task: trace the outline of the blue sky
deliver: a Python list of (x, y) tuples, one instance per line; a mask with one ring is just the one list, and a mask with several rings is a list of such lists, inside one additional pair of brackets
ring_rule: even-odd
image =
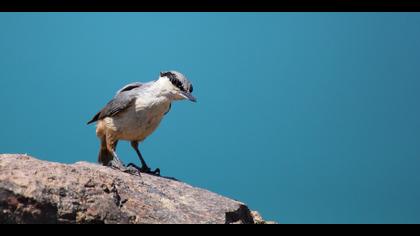
[[(420, 173), (420, 114), (418, 105), (420, 84), (420, 14), (416, 13), (0, 13), (0, 101), (1, 111), (0, 153), (27, 153), (41, 159), (69, 163), (80, 161), (96, 162), (98, 145), (94, 127), (85, 124), (124, 84), (135, 81), (148, 81), (156, 79), (160, 71), (174, 69), (183, 72), (193, 83), (198, 103), (176, 102), (155, 133), (140, 146), (144, 156), (152, 168), (160, 167), (164, 175), (174, 176), (186, 182), (245, 202), (252, 208), (260, 211), (265, 218), (284, 223), (420, 223)], [(117, 150), (124, 162), (137, 162), (137, 157), (127, 143), (121, 143)]]

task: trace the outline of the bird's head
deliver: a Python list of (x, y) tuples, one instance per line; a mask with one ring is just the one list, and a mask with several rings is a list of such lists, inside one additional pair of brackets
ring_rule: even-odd
[(182, 100), (187, 99), (193, 102), (197, 101), (195, 97), (192, 95), (193, 89), (193, 87), (191, 83), (184, 75), (179, 72), (175, 71), (166, 71), (164, 72), (160, 72), (160, 76), (159, 80), (162, 80), (165, 85), (165, 89), (170, 93), (173, 100)]

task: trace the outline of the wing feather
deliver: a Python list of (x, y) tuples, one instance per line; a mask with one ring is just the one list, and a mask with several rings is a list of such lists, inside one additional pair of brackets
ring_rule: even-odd
[(136, 88), (138, 88), (144, 85), (142, 84), (144, 83), (137, 82), (133, 82), (135, 83), (131, 83), (124, 86), (124, 87), (117, 91), (117, 95), (124, 92), (132, 90)]
[(136, 82), (125, 85), (122, 89), (118, 90), (114, 98), (99, 112), (86, 124), (90, 124), (105, 118), (108, 117), (112, 117), (117, 115), (125, 110), (133, 104), (136, 99), (135, 94), (131, 91), (137, 88), (139, 88), (143, 86), (148, 86), (149, 84), (150, 83), (145, 83)]

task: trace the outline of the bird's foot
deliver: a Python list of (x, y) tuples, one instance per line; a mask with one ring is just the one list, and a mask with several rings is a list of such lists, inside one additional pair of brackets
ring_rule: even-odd
[(109, 168), (110, 166), (113, 170), (114, 169), (127, 173), (138, 176), (141, 176), (140, 170), (137, 169), (137, 168), (130, 166), (125, 166), (120, 162), (114, 160), (109, 163)]
[(128, 173), (132, 175), (141, 176), (141, 174), (140, 170), (137, 169), (131, 166), (127, 166), (123, 172)]
[(108, 167), (110, 167), (110, 168), (122, 171), (126, 168), (125, 167), (121, 162), (114, 159), (108, 163)]
[(141, 168), (136, 165), (132, 163), (130, 163), (126, 166), (129, 168), (133, 168), (137, 170), (142, 173), (151, 174), (151, 175), (160, 176), (161, 173), (159, 168), (158, 168), (153, 171), (147, 166), (142, 166)]

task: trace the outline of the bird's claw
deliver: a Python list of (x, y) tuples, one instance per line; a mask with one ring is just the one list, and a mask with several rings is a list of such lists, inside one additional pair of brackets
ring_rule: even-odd
[(142, 173), (151, 174), (151, 175), (160, 176), (161, 172), (159, 168), (158, 168), (153, 171), (147, 166), (142, 166), (141, 168), (136, 165), (132, 163), (131, 163), (126, 166), (128, 167), (135, 168), (137, 170)]
[(151, 174), (155, 175), (160, 176), (160, 174), (161, 172), (159, 168), (156, 168), (154, 171), (150, 172)]
[(114, 161), (111, 161), (109, 164), (109, 166), (110, 168), (118, 170), (123, 172), (126, 173), (138, 176), (141, 176), (140, 170), (137, 169), (137, 168), (130, 166), (125, 167), (122, 163)]
[(112, 161), (108, 163), (108, 167), (110, 167), (110, 168), (122, 171), (123, 171), (127, 168), (122, 164), (123, 163), (113, 160)]
[(140, 170), (137, 169), (133, 167), (129, 166), (127, 166), (125, 170), (123, 172), (138, 176), (141, 176), (141, 174)]

